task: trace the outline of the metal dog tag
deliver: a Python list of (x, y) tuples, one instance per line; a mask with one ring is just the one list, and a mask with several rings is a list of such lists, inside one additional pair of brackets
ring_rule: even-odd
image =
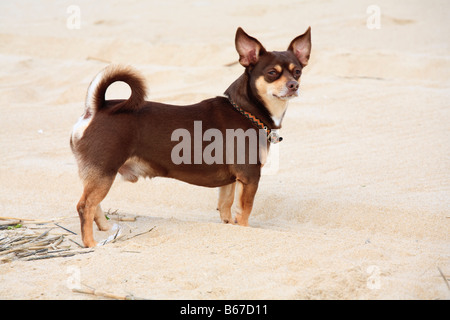
[(273, 143), (274, 144), (281, 142), (284, 139), (278, 134), (278, 130), (271, 130), (271, 132), (269, 133), (267, 138), (269, 142)]

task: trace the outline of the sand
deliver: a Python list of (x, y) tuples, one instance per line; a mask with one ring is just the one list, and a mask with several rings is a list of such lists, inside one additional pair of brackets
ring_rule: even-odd
[[(88, 254), (33, 261), (13, 261), (0, 264), (0, 299), (97, 299), (102, 298), (73, 292), (72, 286), (90, 287), (111, 293), (155, 299), (450, 299), (445, 277), (450, 277), (450, 55), (448, 1), (377, 1), (373, 12), (372, 1), (176, 1), (1, 1), (0, 6), (0, 216), (39, 220), (62, 218), (59, 223), (79, 234), (80, 228), (75, 207), (83, 190), (69, 145), (70, 130), (83, 110), (87, 87), (95, 74), (110, 63), (129, 63), (141, 71), (148, 81), (150, 100), (184, 105), (221, 94), (243, 71), (234, 48), (234, 35), (238, 25), (261, 41), (268, 50), (285, 50), (292, 39), (312, 26), (313, 49), (310, 62), (303, 72), (300, 97), (290, 103), (282, 128), (278, 171), (262, 177), (248, 228), (222, 224), (216, 209), (217, 190), (198, 187), (167, 179), (141, 180), (134, 185), (117, 178), (102, 207), (137, 219), (133, 222), (119, 222), (127, 232), (151, 231), (129, 239), (107, 244)], [(108, 97), (125, 98), (129, 89), (116, 83), (108, 92)], [(111, 233), (95, 232), (99, 241)], [(376, 9), (381, 15), (377, 26)]]

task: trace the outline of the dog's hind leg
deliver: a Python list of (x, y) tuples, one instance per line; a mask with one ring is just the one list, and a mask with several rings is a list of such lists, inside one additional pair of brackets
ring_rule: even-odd
[(93, 247), (97, 244), (94, 239), (93, 234), (93, 222), (95, 221), (100, 230), (107, 228), (107, 222), (100, 207), (100, 203), (106, 196), (110, 189), (115, 177), (113, 176), (104, 176), (96, 175), (96, 178), (85, 181), (83, 194), (77, 206), (77, 210), (80, 218), (81, 230), (83, 244), (87, 247)]
[(236, 183), (234, 181), (234, 183), (220, 187), (219, 188), (218, 209), (220, 213), (221, 220), (225, 223), (233, 223), (231, 211), (231, 208), (234, 200), (235, 192), (235, 187)]
[(94, 220), (99, 230), (104, 231), (110, 230), (111, 226), (106, 218), (104, 213), (102, 209), (101, 208), (100, 203), (97, 207), (96, 214), (95, 212)]

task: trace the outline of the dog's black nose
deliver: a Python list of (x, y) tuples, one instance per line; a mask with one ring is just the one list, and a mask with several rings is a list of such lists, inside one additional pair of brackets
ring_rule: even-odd
[(286, 85), (289, 90), (292, 91), (297, 91), (299, 87), (299, 83), (296, 81), (290, 80), (292, 81), (288, 81)]

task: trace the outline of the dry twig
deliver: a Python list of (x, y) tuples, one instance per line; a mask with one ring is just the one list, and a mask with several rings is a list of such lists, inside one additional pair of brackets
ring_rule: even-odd
[(438, 266), (437, 268), (440, 274), (444, 280), (447, 286), (448, 290), (450, 290), (450, 285), (447, 278), (446, 277), (442, 271)]
[(71, 290), (77, 293), (88, 294), (96, 296), (101, 297), (118, 300), (148, 300), (146, 299), (136, 297), (133, 295), (125, 295), (127, 296), (110, 293), (94, 289), (87, 289), (75, 288)]

